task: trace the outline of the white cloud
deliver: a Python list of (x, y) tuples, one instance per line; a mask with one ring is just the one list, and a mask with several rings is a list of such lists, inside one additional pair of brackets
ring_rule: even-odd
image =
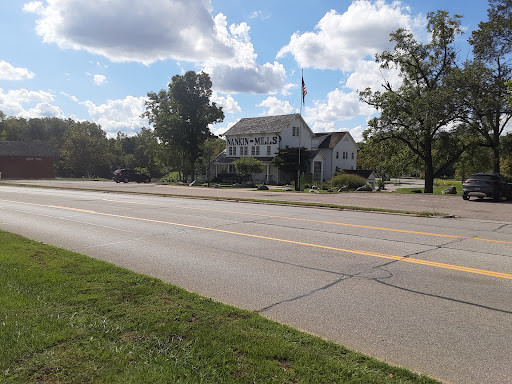
[(17, 80), (32, 79), (35, 75), (34, 73), (25, 68), (19, 68), (15, 67), (6, 61), (0, 60), (0, 80)]
[[(115, 62), (135, 61), (148, 65), (158, 60), (172, 59), (193, 62), (203, 67), (205, 72), (210, 74), (217, 90), (228, 93), (237, 92), (264, 93), (276, 92), (289, 87), (285, 82), (285, 69), (277, 63), (256, 64), (257, 57), (249, 35), (250, 27), (245, 23), (228, 25), (226, 18), (222, 13), (212, 16), (211, 0), (130, 0), (127, 7), (127, 1), (115, 1), (51, 0), (44, 6), (40, 1), (25, 4), (24, 10), (37, 15), (36, 30), (44, 42), (57, 44), (60, 48), (83, 50), (106, 57)], [(242, 77), (248, 81), (240, 81)]]
[(201, 61), (213, 56), (219, 59), (227, 58), (233, 55), (232, 49), (219, 40), (213, 19), (211, 15), (212, 8), (209, 0), (155, 0), (148, 2), (144, 0), (118, 1), (101, 0), (95, 1), (71, 0), (51, 0), (44, 6), (39, 2), (26, 3), (23, 10), (36, 14), (39, 18), (36, 23), (36, 30), (46, 43), (56, 43), (59, 47), (87, 51), (104, 56), (115, 62), (134, 61), (149, 64), (155, 61), (170, 58), (192, 61)]
[(383, 0), (379, 0), (372, 2), (368, 0), (357, 0), (352, 3), (344, 14), (339, 14), (332, 10), (325, 15), (318, 23), (314, 32), (294, 33), (288, 44), (280, 50), (277, 56), (279, 58), (291, 53), (300, 67), (309, 67), (321, 69), (331, 69), (347, 71), (355, 70), (361, 59), (370, 57), (390, 47), (389, 37), (390, 33), (401, 27), (411, 29), (420, 24), (423, 17), (414, 19), (410, 16), (408, 8), (398, 1), (387, 3)]
[(385, 82), (389, 82), (393, 87), (395, 89), (401, 84), (402, 80), (399, 75), (399, 71), (397, 70), (380, 68), (380, 64), (373, 61), (367, 61), (361, 60), (357, 66), (357, 70), (350, 74), (345, 84), (348, 88), (361, 91), (369, 87), (373, 90), (379, 90)]
[(267, 98), (259, 104), (257, 105), (258, 107), (267, 108), (266, 115), (270, 116), (275, 115), (288, 114), (292, 112), (293, 108), (288, 100), (280, 100), (273, 96)]
[(0, 88), (0, 110), (4, 112), (7, 116), (11, 116), (29, 118), (52, 116), (59, 117), (64, 117), (62, 110), (58, 107), (51, 104), (54, 100), (54, 96), (50, 93), (45, 91), (30, 91), (26, 89), (10, 90), (5, 93), (3, 89)]
[(87, 107), (91, 121), (101, 125), (102, 129), (107, 132), (108, 135), (112, 137), (116, 135), (119, 130), (129, 135), (138, 132), (141, 127), (149, 125), (147, 119), (139, 117), (145, 110), (145, 97), (138, 97), (128, 96), (124, 99), (110, 100), (103, 104), (97, 105), (91, 101), (79, 102), (83, 105)]
[(106, 76), (98, 74), (96, 74), (93, 76), (93, 80), (96, 85), (101, 85), (105, 83), (106, 81)]
[(305, 112), (305, 119), (311, 123), (313, 131), (320, 132), (334, 130), (337, 121), (349, 120), (362, 115), (370, 115), (376, 112), (374, 109), (359, 100), (359, 96), (357, 92), (345, 93), (338, 89), (336, 89), (328, 93), (327, 101), (323, 103), (318, 101), (314, 102), (314, 107), (306, 107)]
[(212, 92), (212, 95), (210, 99), (211, 102), (215, 102), (218, 106), (222, 107), (224, 113), (237, 113), (241, 112), (241, 108), (238, 103), (231, 95), (223, 96), (218, 95), (216, 92)]
[(270, 18), (271, 16), (272, 15), (268, 12), (263, 11), (259, 10), (258, 10), (251, 12), (251, 14), (249, 16), (250, 19), (255, 19), (266, 20)]

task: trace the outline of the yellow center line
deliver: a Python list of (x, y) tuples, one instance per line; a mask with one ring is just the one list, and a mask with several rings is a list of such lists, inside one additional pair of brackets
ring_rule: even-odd
[[(204, 208), (197, 208), (185, 206), (179, 206), (180, 208), (185, 209), (197, 210), (214, 212), (253, 216), (291, 220), (317, 223), (333, 225), (350, 227), (385, 231), (418, 235), (466, 240), (480, 241), (485, 242), (507, 244), (512, 244), (512, 241), (498, 240), (455, 235), (444, 234), (416, 231), (406, 230), (382, 227), (370, 226), (344, 223), (310, 219), (281, 216), (264, 214), (233, 211), (220, 210)], [(154, 205), (160, 206), (161, 204), (148, 203), (103, 199), (105, 201), (126, 203), (127, 204)]]
[(347, 249), (316, 244), (251, 234), (199, 226), (186, 224), (177, 223), (159, 220), (142, 218), (122, 215), (105, 213), (89, 210), (53, 205), (47, 205), (4, 200), (0, 200), (16, 203), (60, 209), (77, 212), (86, 213), (132, 220), (162, 224), (221, 233), (260, 239), (311, 247), (368, 256), (394, 260), (422, 265), (464, 272), (501, 278), (512, 280), (512, 274), (473, 268), (449, 264), (393, 255), (361, 250)]

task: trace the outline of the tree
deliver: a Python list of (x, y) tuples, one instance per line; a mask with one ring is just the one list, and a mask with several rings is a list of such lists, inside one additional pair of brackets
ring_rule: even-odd
[(66, 132), (63, 146), (61, 150), (59, 162), (60, 164), (60, 172), (70, 176), (80, 177), (105, 176), (109, 173), (107, 162), (107, 153), (108, 143), (105, 132), (97, 124), (88, 122), (74, 122)]
[[(425, 175), (425, 193), (433, 193), (433, 178), (456, 161), (468, 146), (458, 139), (459, 135), (445, 135), (454, 129), (454, 123), (460, 118), (458, 114), (460, 110), (457, 94), (449, 84), (449, 79), (455, 66), (456, 52), (453, 43), (456, 35), (460, 34), (460, 16), (449, 17), (448, 13), (443, 10), (428, 14), (427, 30), (431, 35), (431, 41), (426, 44), (418, 43), (411, 33), (403, 29), (399, 29), (391, 34), (391, 41), (395, 43), (394, 51), (385, 51), (376, 57), (377, 62), (381, 62), (381, 67), (385, 68), (396, 67), (401, 73), (402, 83), (396, 90), (388, 81), (384, 85), (384, 92), (367, 89), (359, 94), (361, 99), (378, 110), (380, 115), (369, 122), (371, 134), (379, 134), (380, 139), (389, 139), (401, 141), (422, 161)], [(445, 144), (449, 144), (449, 151), (445, 151), (446, 156), (438, 165), (434, 159), (436, 143), (442, 135)]]
[(281, 171), (287, 174), (289, 178), (295, 180), (297, 187), (298, 183), (298, 173), (302, 173), (307, 171), (309, 167), (309, 157), (310, 151), (303, 147), (290, 147), (286, 146), (285, 148), (279, 148), (275, 156), (272, 160), (272, 164), (276, 167)]
[(202, 145), (201, 151), (202, 155), (198, 160), (198, 165), (204, 169), (204, 174), (207, 175), (207, 180), (210, 180), (211, 173), (210, 164), (213, 158), (223, 151), (226, 147), (226, 141), (220, 137), (214, 136), (207, 139)]
[(475, 60), (466, 64), (462, 77), (459, 81), (462, 95), (466, 95), (465, 102), (469, 112), (466, 120), (470, 128), (474, 130), (482, 139), (482, 145), (491, 149), (493, 153), (493, 172), (500, 173), (500, 137), (503, 133), (507, 124), (512, 117), (512, 107), (509, 103), (506, 83), (510, 80), (512, 72), (511, 62), (512, 46), (512, 0), (489, 0), (488, 21), (479, 23), (479, 28), (473, 32), (469, 41), (473, 48)]
[(189, 71), (182, 75), (174, 75), (168, 86), (168, 91), (162, 90), (158, 93), (149, 92), (146, 103), (146, 110), (144, 114), (153, 125), (157, 136), (169, 150), (176, 151), (181, 159), (180, 170), (195, 177), (195, 162), (201, 155), (201, 144), (212, 135), (209, 128), (210, 124), (222, 122), (225, 117), (221, 107), (217, 107), (216, 103), (210, 101), (212, 84), (209, 75), (205, 73), (197, 73), (193, 71)]
[(234, 161), (235, 167), (242, 180), (252, 179), (252, 175), (263, 172), (263, 163), (259, 160), (255, 158), (249, 157), (241, 157)]

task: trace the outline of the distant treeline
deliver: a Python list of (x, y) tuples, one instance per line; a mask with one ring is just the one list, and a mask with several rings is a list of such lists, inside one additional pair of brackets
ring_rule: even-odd
[[(49, 118), (35, 118), (27, 119), (16, 117), (8, 117), (0, 111), (0, 141), (47, 142), (51, 144), (55, 154), (55, 176), (60, 177), (95, 177), (110, 178), (114, 170), (120, 168), (140, 168), (154, 177), (160, 177), (179, 169), (180, 158), (171, 158), (172, 150), (160, 143), (153, 130), (149, 128), (143, 128), (133, 136), (129, 136), (119, 131), (116, 138), (108, 138), (106, 133), (98, 124), (85, 121), (76, 121), (71, 119)], [(213, 147), (216, 156), (225, 146), (224, 140), (214, 136), (204, 144)], [(197, 160), (198, 171), (205, 167), (208, 159), (202, 157)], [(208, 157), (212, 156), (210, 149)]]

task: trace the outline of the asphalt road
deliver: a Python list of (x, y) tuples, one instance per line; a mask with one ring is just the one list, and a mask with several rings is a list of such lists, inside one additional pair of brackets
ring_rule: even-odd
[[(179, 196), (216, 197), (238, 198), (268, 200), (293, 201), (309, 203), (321, 203), (368, 208), (382, 208), (406, 211), (440, 213), (468, 219), (501, 221), (502, 222), (512, 222), (512, 201), (503, 201), (496, 203), (491, 199), (477, 199), (473, 198), (469, 201), (464, 201), (461, 196), (441, 196), (417, 194), (400, 194), (383, 192), (375, 193), (366, 193), (362, 192), (331, 194), (302, 193), (269, 191), (257, 191), (253, 189), (221, 189), (172, 185), (125, 183), (116, 184), (112, 181), (81, 181), (59, 180), (19, 180), (7, 181), (1, 180), (0, 184), (13, 183), (61, 188), (83, 189), (88, 188), (98, 190), (137, 193), (169, 194)], [(402, 180), (402, 185), (409, 187), (419, 186), (415, 181)]]
[[(59, 246), (157, 277), (208, 297), (243, 308), (257, 311), (265, 316), (321, 336), (389, 362), (453, 383), (511, 383), (512, 372), (512, 222), (470, 219), (428, 218), (276, 205), (254, 204), (160, 196), (17, 187), (0, 183), (0, 229)], [(158, 186), (130, 184), (116, 187), (154, 189)], [(493, 204), (506, 209), (510, 204)]]

